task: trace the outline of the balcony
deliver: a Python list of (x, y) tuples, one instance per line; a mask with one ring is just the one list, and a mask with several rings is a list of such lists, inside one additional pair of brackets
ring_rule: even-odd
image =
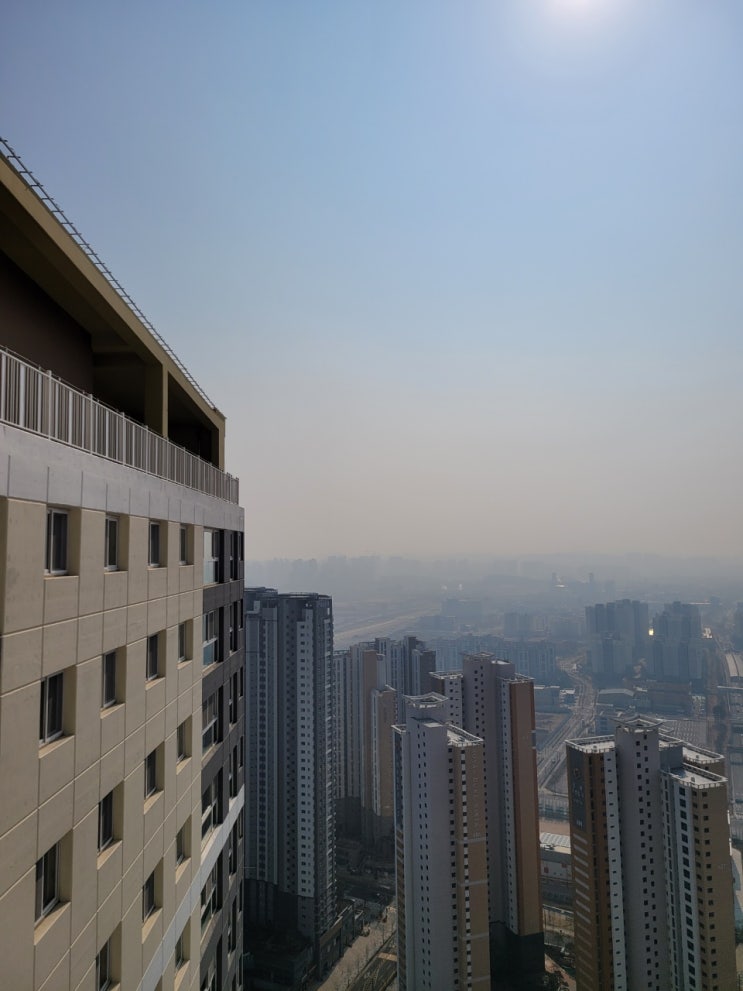
[(0, 422), (37, 434), (86, 452), (235, 504), (239, 503), (239, 480), (123, 414), (65, 383), (51, 373), (26, 362), (8, 350), (0, 348)]

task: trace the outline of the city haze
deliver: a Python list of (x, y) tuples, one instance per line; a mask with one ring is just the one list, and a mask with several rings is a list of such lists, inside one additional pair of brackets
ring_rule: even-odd
[[(0, 131), (47, 187), (228, 417), (228, 462), (241, 478), (248, 558), (381, 554), (436, 555), (623, 552), (739, 557), (743, 552), (740, 518), (743, 326), (743, 66), (739, 54), (743, 9), (738, 2), (516, 0), (453, 6), (440, 2), (186, 5), (133, 3), (116, 9), (88, 2), (59, 6), (10, 1), (0, 41)], [(223, 370), (224, 342), (231, 348), (230, 372)]]

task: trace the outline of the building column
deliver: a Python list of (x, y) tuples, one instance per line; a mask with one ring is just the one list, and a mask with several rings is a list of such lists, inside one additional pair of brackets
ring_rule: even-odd
[(168, 437), (168, 403), (167, 372), (163, 364), (154, 365), (150, 364), (145, 367), (145, 392), (144, 415), (146, 426), (164, 437)]

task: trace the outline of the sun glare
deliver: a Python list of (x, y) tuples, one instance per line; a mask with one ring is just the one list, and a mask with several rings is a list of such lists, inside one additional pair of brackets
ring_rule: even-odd
[(597, 6), (597, 0), (552, 0), (552, 5), (558, 10), (569, 12), (579, 12), (589, 10)]
[(610, 19), (615, 19), (623, 10), (626, 14), (628, 5), (618, 0), (547, 0), (545, 7), (551, 14), (554, 20), (565, 22), (569, 21), (578, 22), (592, 26), (607, 24)]

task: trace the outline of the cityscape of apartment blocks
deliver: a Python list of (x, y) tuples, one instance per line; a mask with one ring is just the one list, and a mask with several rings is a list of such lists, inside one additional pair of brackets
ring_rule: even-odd
[[(553, 708), (565, 710), (552, 679), (563, 678), (561, 650), (578, 669), (581, 623), (565, 611), (549, 623), (523, 607), (504, 611), (499, 631), (472, 629), (488, 622), (483, 605), (447, 595), (425, 641), (414, 635), (379, 637), (335, 652), (331, 597), (245, 586), (243, 517), (236, 479), (225, 472), (224, 418), (150, 328), (4, 157), (0, 161), (0, 632), (0, 942), (3, 986), (16, 990), (231, 991), (303, 986), (330, 970), (359, 931), (360, 912), (339, 881), (339, 844), (351, 841), (396, 872), (398, 988), (486, 988), (503, 979), (520, 988), (540, 988), (544, 973), (534, 681), (554, 692)], [(569, 741), (567, 769), (578, 989), (728, 989), (736, 979), (726, 766), (719, 755), (665, 735), (655, 719), (623, 714), (614, 734)], [(628, 599), (585, 607), (587, 674), (597, 686), (655, 685), (656, 698), (707, 690), (715, 648), (696, 605), (675, 602), (650, 614), (648, 603)], [(733, 643), (743, 627), (740, 606), (730, 626)], [(549, 588), (561, 595), (566, 585), (554, 574)], [(547, 639), (561, 629), (568, 646)]]
[[(241, 989), (244, 983), (243, 942), (260, 956), (259, 928), (289, 931), (308, 941), (311, 957), (305, 974), (328, 969), (348, 942), (354, 914), (339, 902), (335, 874), (339, 678), (334, 662), (332, 610), (326, 595), (284, 596), (267, 588), (244, 592), (243, 517), (236, 480), (224, 472), (224, 418), (91, 258), (4, 158), (0, 162), (0, 209), (3, 215), (0, 380), (4, 460), (0, 509), (0, 609), (3, 643), (0, 695), (0, 774), (5, 802), (0, 820), (2, 941), (7, 984), (19, 988)], [(509, 775), (492, 757), (486, 773), (503, 788), (505, 823), (489, 813), (487, 913), (479, 922), (490, 946), (540, 941), (541, 922), (532, 926), (539, 885), (520, 878), (523, 839), (536, 841), (536, 792), (528, 815), (523, 806), (534, 776), (533, 705), (526, 736), (520, 718), (513, 746), (529, 745), (524, 762), (511, 753)], [(436, 654), (411, 636), (401, 643), (380, 639), (364, 676), (380, 694), (374, 720), (364, 722), (359, 805), (372, 803), (372, 836), (393, 843), (393, 726), (405, 718), (405, 697), (425, 695)], [(378, 754), (370, 788), (364, 754), (371, 748)], [(525, 952), (516, 955), (527, 971), (534, 962)], [(460, 946), (465, 975), (470, 942)], [(535, 828), (521, 835), (519, 814)], [(244, 660), (246, 617), (250, 663)], [(534, 869), (537, 846), (525, 858)]]
[[(388, 855), (393, 837), (397, 883), (399, 988), (479, 987), (509, 974), (524, 987), (538, 986), (544, 971), (544, 948), (539, 875), (539, 840), (533, 681), (516, 673), (514, 665), (488, 654), (464, 655), (460, 672), (436, 672), (436, 655), (413, 636), (397, 642), (382, 638), (336, 654), (338, 715), (338, 826), (345, 836), (355, 837), (379, 856)], [(394, 730), (394, 755), (389, 749), (389, 729)], [(483, 956), (482, 940), (486, 937), (488, 952)]]
[(594, 675), (603, 683), (613, 683), (629, 674), (669, 682), (687, 681), (698, 688), (703, 688), (706, 674), (706, 648), (699, 608), (695, 605), (675, 602), (667, 606), (650, 621), (648, 604), (637, 601), (623, 600), (586, 608), (586, 621), (589, 647), (589, 657)]

